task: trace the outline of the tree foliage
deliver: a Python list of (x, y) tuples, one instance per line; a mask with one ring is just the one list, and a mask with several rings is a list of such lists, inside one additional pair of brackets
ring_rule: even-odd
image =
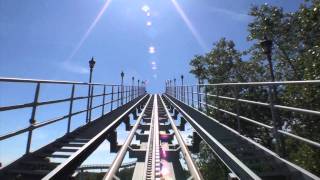
[[(320, 0), (307, 0), (294, 12), (285, 12), (281, 7), (273, 6), (266, 4), (259, 6), (252, 6), (248, 14), (253, 17), (252, 21), (248, 24), (248, 30), (249, 34), (247, 40), (252, 42), (252, 46), (244, 51), (237, 50), (234, 41), (223, 38), (213, 44), (213, 48), (207, 53), (203, 55), (197, 55), (190, 61), (191, 69), (190, 73), (194, 74), (197, 78), (212, 84), (215, 83), (238, 82), (270, 81), (270, 77), (268, 63), (260, 45), (260, 41), (266, 38), (273, 41), (272, 58), (276, 80), (282, 81), (289, 80), (313, 80), (320, 79)], [(277, 87), (278, 104), (285, 105), (320, 111), (320, 85), (290, 85)], [(279, 111), (279, 116), (281, 128), (290, 132), (315, 141), (320, 142), (320, 120), (319, 116), (294, 113), (287, 111)], [(320, 176), (320, 150), (309, 145), (290, 138), (284, 138), (284, 147), (286, 152), (284, 157), (310, 171)], [(265, 87), (242, 87), (238, 94), (235, 94), (235, 89), (227, 87), (205, 89), (208, 93), (232, 97), (236, 95), (240, 98), (263, 102), (268, 102), (268, 89)], [(241, 129), (243, 134), (254, 139), (259, 139), (260, 143), (269, 148), (274, 148), (272, 142), (273, 138), (269, 130), (241, 121)], [(266, 124), (272, 125), (270, 109), (266, 107), (244, 104), (240, 104), (240, 115), (262, 122)], [(208, 148), (202, 148), (199, 156), (200, 167), (202, 167), (202, 171), (212, 174), (209, 167), (214, 165), (215, 158), (208, 155), (210, 151)], [(236, 129), (236, 118), (209, 108), (208, 113), (220, 121)], [(236, 106), (235, 102), (209, 97), (208, 103), (218, 107), (232, 112), (236, 112)]]

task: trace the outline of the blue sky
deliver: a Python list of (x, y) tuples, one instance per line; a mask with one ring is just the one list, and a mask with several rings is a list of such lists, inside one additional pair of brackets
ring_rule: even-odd
[[(237, 47), (242, 50), (248, 47), (250, 43), (246, 41), (248, 23), (252, 19), (247, 14), (251, 4), (261, 4), (266, 3), (283, 7), (289, 11), (297, 9), (302, 0), (271, 0), (265, 1), (253, 0), (162, 0), (67, 0), (58, 2), (54, 0), (36, 1), (0, 0), (0, 76), (11, 77), (83, 81), (88, 81), (88, 61), (93, 55), (97, 62), (94, 71), (94, 81), (102, 83), (119, 83), (121, 70), (125, 71), (125, 81), (130, 83), (132, 75), (139, 79), (148, 81), (148, 92), (159, 93), (163, 92), (165, 80), (175, 77), (179, 78), (181, 74), (185, 74), (185, 82), (195, 83), (194, 78), (189, 73), (189, 60), (196, 54), (202, 54), (206, 52), (212, 47), (212, 43), (223, 37), (234, 40)], [(0, 106), (32, 101), (33, 87), (29, 86), (0, 83)], [(17, 112), (0, 113), (0, 132), (5, 132), (10, 128), (22, 127), (27, 124), (30, 109)], [(37, 136), (43, 144), (50, 140), (48, 133), (55, 134), (55, 137), (62, 134), (57, 133), (53, 128), (64, 127), (63, 123), (52, 126), (48, 131)], [(66, 95), (62, 90), (46, 87), (44, 98), (51, 99)], [(9, 145), (18, 148), (13, 142), (0, 143), (0, 161), (4, 158), (5, 146)], [(50, 115), (54, 117), (59, 108), (53, 106), (53, 112), (44, 111), (38, 115), (45, 119)], [(150, 46), (154, 47), (155, 53), (149, 53)], [(18, 140), (22, 142), (26, 137), (19, 137)], [(148, 6), (149, 10), (143, 9)]]
[[(119, 83), (121, 69), (124, 70), (127, 83), (133, 76), (140, 79), (148, 80), (149, 90), (153, 92), (162, 92), (164, 80), (185, 74), (187, 80), (191, 79), (192, 75), (188, 75), (189, 67), (188, 62), (196, 54), (204, 53), (211, 47), (213, 42), (222, 37), (226, 37), (235, 41), (238, 48), (243, 49), (250, 45), (246, 40), (247, 30), (247, 23), (251, 20), (247, 13), (251, 4), (261, 4), (266, 1), (202, 0), (184, 0), (176, 1), (183, 10), (197, 32), (204, 45), (200, 45), (177, 11), (172, 0), (112, 0), (96, 24), (73, 57), (69, 58), (95, 19), (107, 0), (68, 0), (57, 3), (55, 0), (33, 1), (1, 0), (0, 5), (0, 40), (1, 45), (0, 52), (0, 76), (48, 79), (57, 79), (83, 81), (88, 81), (88, 60), (93, 56), (98, 60), (94, 72), (94, 82)], [(268, 3), (282, 6), (286, 9), (296, 9), (300, 0), (287, 1), (279, 0), (268, 1)], [(141, 9), (143, 5), (148, 5), (150, 9), (150, 18)], [(156, 53), (149, 55), (148, 46), (155, 46)], [(156, 62), (157, 70), (152, 70), (152, 61)], [(145, 26), (148, 20), (152, 22), (152, 27)]]

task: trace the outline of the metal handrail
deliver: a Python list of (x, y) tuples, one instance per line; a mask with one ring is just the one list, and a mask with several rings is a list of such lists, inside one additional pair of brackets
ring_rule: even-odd
[[(192, 92), (195, 94), (204, 95), (217, 98), (229, 100), (242, 102), (251, 104), (258, 105), (266, 107), (268, 107), (272, 104), (269, 103), (266, 103), (257, 101), (253, 101), (244, 99), (239, 99), (226, 96), (220, 96), (212, 94), (206, 93), (202, 93)], [(289, 111), (293, 111), (303, 113), (309, 114), (316, 115), (320, 116), (320, 111), (311, 110), (307, 109), (300, 108), (287, 106), (282, 105), (278, 105), (274, 104), (273, 106), (276, 108)]]
[[(226, 167), (232, 172), (243, 178), (240, 179), (251, 179), (258, 180), (262, 179), (258, 176), (242, 162), (225, 147), (214, 137), (204, 128), (198, 123), (196, 119), (193, 118), (185, 111), (171, 99), (170, 100), (169, 96), (174, 97), (170, 95), (164, 95), (165, 99), (176, 109), (181, 113), (183, 117), (185, 117), (196, 131), (201, 138), (208, 144), (210, 144), (208, 140), (208, 139), (212, 142), (213, 146), (210, 146), (211, 150), (212, 150)], [(209, 138), (205, 138), (205, 136), (207, 137)]]
[[(15, 105), (7, 106), (0, 106), (0, 113), (1, 111), (16, 110), (14, 109), (28, 108), (32, 107), (34, 105), (40, 106), (45, 105), (60, 103), (67, 102), (73, 100), (79, 100), (89, 98), (87, 97), (93, 98), (98, 97), (111, 95), (113, 93), (101, 93), (103, 94), (98, 94), (90, 96), (80, 96), (71, 98), (67, 98), (55, 100), (46, 101), (34, 103), (28, 103)], [(132, 92), (130, 91), (124, 91), (124, 93), (128, 92)], [(125, 96), (124, 99), (127, 97), (129, 97), (130, 96)], [(130, 86), (125, 86), (128, 87), (132, 87)], [(114, 86), (113, 84), (112, 86)]]
[(261, 126), (268, 129), (272, 129), (273, 127), (269, 125), (259, 122), (249, 118), (243, 116), (239, 116), (235, 113), (228, 111), (224, 109), (219, 108), (213, 105), (202, 102), (200, 102), (201, 104), (206, 105), (210, 107), (225, 113), (236, 117), (237, 116), (242, 119), (248, 122)]
[(145, 94), (136, 102), (133, 105), (120, 115), (113, 121), (101, 131), (96, 135), (88, 142), (69, 157), (69, 158), (59, 165), (48, 174), (44, 177), (42, 178), (43, 180), (56, 179), (61, 179), (61, 176), (64, 175), (65, 171), (72, 166), (73, 162), (76, 162), (80, 160), (84, 154), (91, 150), (92, 147), (98, 142), (102, 142), (105, 137), (106, 133), (113, 127), (122, 119), (129, 114), (133, 110), (141, 103), (146, 99), (148, 95)]
[(110, 86), (120, 86), (122, 85), (116, 84), (112, 84), (94, 83), (81, 82), (73, 81), (69, 81), (51, 80), (34, 79), (18, 78), (14, 78), (0, 77), (0, 82), (14, 82), (31, 83), (41, 83), (58, 84), (68, 84), (85, 85), (92, 85), (105, 86), (103, 85)]
[[(97, 83), (90, 83), (82, 82), (66, 81), (46, 80), (32, 79), (12, 78), (0, 77), (0, 83), (6, 83), (4, 82), (15, 83), (31, 83), (36, 84), (36, 87), (33, 102), (21, 104), (5, 106), (0, 107), (0, 112), (19, 109), (26, 108), (32, 108), (31, 117), (29, 121), (29, 126), (13, 131), (0, 135), (0, 141), (4, 140), (23, 133), (28, 132), (28, 137), (27, 141), (26, 154), (30, 153), (30, 149), (32, 141), (32, 132), (36, 129), (68, 118), (67, 133), (70, 133), (71, 121), (73, 116), (86, 112), (87, 116), (86, 122), (89, 123), (91, 120), (91, 111), (98, 108), (102, 108), (101, 116), (105, 115), (105, 105), (111, 104), (110, 107), (110, 111), (123, 105), (119, 103), (120, 101), (126, 103), (133, 100), (141, 95), (145, 93), (145, 86), (126, 86), (122, 84), (120, 85), (113, 85)], [(71, 93), (70, 97), (66, 98), (45, 101), (39, 102), (40, 90), (42, 84), (49, 84), (70, 85), (72, 86)], [(38, 107), (45, 105), (62, 103), (64, 102), (69, 102), (69, 110), (68, 114), (39, 122), (36, 122), (36, 112)], [(76, 112), (73, 112), (73, 106), (74, 102), (82, 99), (88, 99), (86, 109), (80, 110)], [(77, 85), (88, 86), (89, 92), (87, 96), (74, 96), (76, 89)], [(99, 97), (103, 98), (102, 104), (92, 106), (93, 99)], [(103, 86), (103, 93), (94, 94), (93, 90), (95, 86)], [(111, 88), (111, 92), (106, 92), (106, 87)], [(107, 96), (111, 96), (109, 101), (106, 102), (105, 100)]]
[[(306, 138), (301, 137), (297, 135), (295, 135), (289, 132), (281, 130), (277, 130), (277, 132), (291, 137), (304, 142), (314, 146), (320, 148), (320, 143), (310, 140)], [(261, 126), (270, 130), (274, 128), (273, 127), (268, 125), (254, 120), (243, 116), (238, 116), (240, 118), (244, 120), (253, 124), (255, 124)], [(202, 102), (201, 102), (202, 104), (207, 105), (213, 108), (225, 113), (236, 117), (237, 115), (236, 113), (233, 113), (224, 109), (218, 108), (215, 106)]]
[[(279, 162), (284, 163), (290, 167), (288, 167), (290, 170), (292, 168), (302, 173), (304, 178), (309, 179), (319, 179), (319, 177), (304, 169), (298, 166), (279, 156), (275, 153), (269, 149), (258, 143), (252, 139), (243, 135), (242, 135), (232, 128), (220, 122), (214, 118), (205, 113), (207, 112), (203, 112), (194, 107), (188, 107), (188, 104), (179, 100), (172, 96), (167, 94), (162, 95), (167, 99), (172, 106), (179, 111), (182, 115), (192, 126), (199, 133), (198, 135), (206, 142), (221, 161), (229, 170), (241, 179), (249, 179), (249, 177), (245, 177), (249, 169), (242, 168), (241, 171), (237, 166), (243, 163), (240, 161), (240, 164), (236, 161), (239, 161), (236, 157), (230, 157), (232, 160), (231, 162), (226, 158), (225, 153), (228, 152), (228, 149), (225, 149), (224, 145), (220, 144), (209, 132), (204, 129), (203, 125), (206, 126), (204, 123), (201, 127), (198, 124), (197, 118), (203, 119), (204, 117), (222, 127), (229, 131), (240, 138), (247, 141), (256, 147), (265, 152), (269, 155), (273, 157)], [(187, 113), (183, 110), (190, 111), (194, 111), (200, 113), (196, 115), (192, 113), (194, 117), (192, 118), (190, 114)], [(233, 160), (237, 164), (232, 164)], [(260, 177), (256, 177), (252, 179), (257, 179)], [(256, 159), (261, 157), (257, 156)], [(215, 140), (216, 142), (211, 143)], [(246, 167), (245, 165), (241, 167)], [(214, 147), (218, 146), (218, 148)], [(200, 116), (203, 115), (203, 117)]]
[[(293, 107), (276, 104), (272, 101), (269, 103), (250, 100), (244, 99), (239, 98), (238, 95), (241, 91), (239, 87), (245, 88), (247, 86), (269, 86), (268, 97), (274, 97), (275, 93), (273, 90), (269, 90), (275, 86), (282, 85), (299, 85), (303, 84), (314, 85), (320, 85), (320, 80), (308, 80), (306, 81), (288, 81), (266, 82), (248, 82), (230, 83), (208, 84), (187, 85), (181, 86), (170, 86), (168, 83), (165, 90), (167, 94), (189, 105), (190, 105), (190, 100), (193, 108), (196, 104), (201, 111), (204, 106), (208, 112), (208, 107), (212, 108), (235, 117), (240, 120), (244, 120), (253, 124), (272, 130), (274, 137), (275, 137), (279, 134), (285, 135), (313, 146), (319, 148), (320, 148), (320, 143), (291, 133), (284, 130), (278, 129), (275, 124), (277, 120), (273, 115), (272, 118), (274, 124), (271, 126), (246, 117), (240, 115), (238, 111), (239, 109), (240, 103), (257, 105), (270, 108), (271, 114), (274, 114), (276, 109), (313, 115), (320, 116), (320, 111), (313, 110), (295, 107)], [(207, 102), (208, 97), (213, 97), (219, 99), (230, 100), (236, 102), (237, 112), (231, 112), (227, 110), (220, 108), (218, 104), (212, 105)], [(212, 94), (200, 89), (208, 87), (226, 87), (231, 86), (232, 88), (232, 92), (236, 91), (236, 97), (231, 97), (219, 95), (219, 91), (217, 94)], [(240, 134), (241, 132), (240, 121), (238, 121), (238, 130)], [(198, 91), (193, 91), (196, 89)], [(188, 90), (191, 89), (191, 91)]]
[(248, 86), (257, 86), (280, 85), (297, 84), (320, 84), (320, 80), (305, 80), (303, 81), (283, 81), (265, 82), (243, 82), (225, 83), (220, 83), (208, 84), (204, 84), (186, 85), (183, 86), (240, 86), (238, 85), (243, 86), (241, 85)]

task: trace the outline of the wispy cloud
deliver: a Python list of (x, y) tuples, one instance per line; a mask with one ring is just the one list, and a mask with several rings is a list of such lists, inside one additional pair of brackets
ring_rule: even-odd
[(226, 16), (227, 19), (228, 17), (234, 19), (232, 20), (243, 21), (249, 21), (251, 17), (248, 14), (234, 11), (227, 9), (219, 8), (215, 7), (211, 7), (210, 10), (211, 12), (221, 14)]
[(61, 68), (66, 71), (73, 73), (82, 74), (88, 74), (89, 72), (88, 68), (83, 67), (79, 65), (66, 61), (64, 63), (63, 61), (60, 65), (60, 69)]

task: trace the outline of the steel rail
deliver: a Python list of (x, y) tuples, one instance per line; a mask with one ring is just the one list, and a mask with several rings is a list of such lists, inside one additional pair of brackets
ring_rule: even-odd
[(125, 141), (120, 150), (117, 154), (116, 158), (115, 158), (110, 167), (108, 172), (104, 175), (103, 179), (106, 180), (113, 180), (115, 176), (116, 173), (121, 165), (129, 146), (130, 145), (139, 125), (147, 107), (149, 104), (152, 97), (150, 96), (147, 102), (142, 111), (139, 115), (138, 119), (136, 121), (135, 125), (134, 125)]
[[(146, 180), (147, 178), (148, 164), (149, 158), (149, 154), (152, 153), (152, 148), (151, 150), (153, 143), (153, 139), (154, 141), (153, 137), (154, 129), (153, 131), (154, 127), (154, 113), (152, 109), (152, 111), (150, 123), (149, 133), (147, 145), (145, 157), (144, 170), (143, 177), (142, 179)], [(153, 107), (154, 109), (154, 105), (153, 103)]]
[(98, 146), (104, 139), (107, 132), (127, 115), (135, 108), (144, 101), (144, 99), (149, 95), (145, 95), (139, 99), (135, 104), (130, 107), (123, 113), (119, 116), (110, 124), (106, 127), (89, 141), (89, 142), (82, 146), (79, 150), (72, 154), (69, 158), (54, 169), (42, 179), (45, 180), (53, 179), (57, 179), (61, 178), (66, 175), (67, 171), (71, 169), (75, 166), (75, 163), (79, 163), (79, 160), (83, 160), (84, 154), (85, 154), (92, 151), (94, 146), (95, 147), (98, 143)]
[(59, 103), (68, 102), (72, 100), (74, 101), (76, 100), (87, 99), (88, 97), (93, 98), (98, 97), (111, 95), (113, 93), (107, 93), (105, 94), (99, 94), (91, 96), (80, 96), (72, 98), (67, 98), (55, 100), (46, 101), (35, 103), (28, 103), (16, 105), (8, 106), (4, 106), (0, 107), (0, 112), (3, 111), (13, 110), (17, 109), (26, 108), (32, 107), (33, 105), (40, 106), (44, 105), (55, 104)]
[(237, 114), (226, 110), (215, 106), (213, 105), (202, 102), (199, 102), (202, 104), (212, 108), (220, 111), (233, 116), (235, 117), (239, 117), (239, 118), (251, 123), (261, 126), (268, 129), (272, 129), (273, 127), (271, 126), (257, 121), (243, 116), (238, 116)]
[[(75, 100), (79, 100), (89, 98), (94, 98), (104, 96), (108, 96), (113, 94), (111, 93), (103, 93), (101, 94), (97, 94), (90, 96), (80, 96), (72, 98), (67, 98), (55, 100), (46, 101), (34, 103), (33, 102), (29, 103), (22, 104), (9, 106), (0, 106), (0, 112), (3, 111), (13, 110), (18, 109), (32, 107), (33, 105), (40, 106), (44, 105), (55, 104), (64, 102), (68, 102), (72, 100), (75, 101)], [(123, 98), (126, 98), (130, 96), (127, 96)], [(123, 91), (126, 92), (130, 92), (128, 91)]]
[(194, 86), (199, 86), (197, 85), (204, 86), (259, 86), (264, 85), (262, 86), (275, 85), (288, 85), (305, 84), (316, 84), (320, 83), (320, 80), (307, 80), (303, 81), (283, 81), (265, 82), (246, 82), (228, 83), (224, 83), (206, 84), (201, 84), (191, 85)]
[(14, 82), (31, 83), (40, 83), (57, 84), (67, 84), (84, 85), (88, 85), (107, 86), (122, 86), (120, 85), (112, 84), (94, 83), (81, 82), (73, 81), (69, 81), (51, 80), (34, 79), (20, 78), (14, 78), (0, 77), (0, 82)]
[[(225, 113), (244, 120), (257, 125), (264, 127), (268, 129), (273, 129), (273, 127), (257, 121), (249, 118), (247, 117), (241, 116), (237, 114), (218, 107), (214, 106), (210, 104), (206, 103), (200, 101), (199, 103), (215, 109)], [(192, 92), (193, 94), (197, 94), (209, 96), (217, 98), (224, 99), (252, 104), (258, 105), (266, 107), (270, 107), (270, 104), (268, 103), (259, 102), (242, 99), (233, 98), (225, 96), (211, 95), (213, 94), (204, 93)], [(320, 149), (320, 143), (300, 136), (291, 133), (283, 130), (277, 130), (279, 133), (290, 137), (316, 147)], [(293, 107), (286, 106), (280, 105), (273, 105), (274, 108), (290, 111), (300, 112), (302, 113), (316, 115), (320, 115), (320, 112), (318, 111), (311, 110)], [(198, 100), (194, 100), (194, 102), (198, 102)]]
[(32, 102), (30, 103), (21, 104), (17, 105), (5, 106), (1, 106), (0, 108), (0, 112), (2, 111), (6, 111), (10, 110), (19, 109), (31, 107), (35, 104)]
[[(231, 128), (224, 124), (220, 123), (220, 122), (195, 108), (185, 104), (185, 103), (171, 96), (169, 97), (171, 97), (176, 100), (195, 110), (207, 117), (213, 121), (220, 124), (227, 129), (236, 134), (243, 139), (247, 140), (248, 141), (257, 147), (271, 155), (275, 158), (287, 164), (288, 165), (304, 174), (305, 176), (311, 179), (320, 179), (317, 176), (304, 169), (297, 165), (287, 160), (280, 157), (274, 152), (268, 149), (267, 148), (251, 139), (240, 134), (235, 130)], [(172, 102), (175, 103), (169, 98), (167, 98), (168, 96), (166, 95), (165, 95), (167, 99)], [(279, 132), (281, 133), (280, 130)], [(218, 157), (220, 158), (219, 155)]]
[(158, 128), (159, 124), (158, 119), (158, 110), (157, 101), (157, 97), (158, 96), (154, 95), (153, 113), (153, 128), (152, 139), (153, 137), (152, 146), (152, 158), (151, 175), (151, 179), (154, 180), (156, 175), (155, 167), (156, 165), (156, 152), (158, 149), (158, 154), (159, 152), (159, 146), (156, 138), (159, 137), (159, 133)]
[(159, 123), (158, 100), (158, 96), (156, 93), (154, 96), (154, 103), (155, 101), (154, 108), (154, 131), (153, 135), (154, 139), (153, 143), (153, 151), (152, 172), (153, 174), (152, 179), (156, 179), (160, 177), (160, 172), (159, 172), (161, 167), (160, 160), (160, 152), (159, 127)]
[[(219, 108), (210, 104), (205, 103), (203, 102), (199, 102), (202, 104), (210, 107), (225, 113), (231, 115), (235, 117), (239, 117), (239, 118), (251, 123), (261, 126), (270, 130), (274, 129), (273, 128), (273, 127), (257, 121), (243, 116), (239, 116), (235, 113), (228, 111), (224, 109)], [(309, 139), (305, 138), (302, 137), (291, 133), (283, 130), (277, 130), (277, 132), (282, 133), (280, 134), (286, 135), (290, 137), (308, 144), (314, 146), (318, 148), (320, 148), (320, 143), (317, 142)]]
[(192, 179), (198, 180), (202, 180), (203, 178), (198, 168), (194, 162), (188, 149), (182, 137), (173, 120), (172, 117), (169, 112), (166, 105), (163, 100), (161, 96), (160, 98), (161, 102), (164, 108), (170, 122), (171, 126), (174, 131), (174, 133), (181, 148), (183, 155), (184, 156), (189, 170), (192, 177)]
[[(224, 99), (229, 100), (242, 102), (250, 104), (258, 105), (266, 107), (270, 107), (270, 103), (265, 103), (257, 101), (253, 101), (244, 99), (239, 99), (225, 96), (215, 95), (207, 93), (200, 93), (194, 92), (192, 93), (197, 94), (204, 95), (221, 99)], [(320, 116), (320, 112), (318, 111), (306, 109), (294, 107), (287, 106), (281, 105), (276, 105), (275, 103), (274, 108), (275, 108), (283, 110), (292, 111), (308, 114), (316, 115)]]
[[(121, 99), (116, 99), (104, 103), (104, 104), (99, 105), (83, 110), (72, 113), (70, 113), (67, 115), (60, 116), (55, 118), (36, 123), (24, 128), (10, 132), (7, 133), (3, 135), (0, 135), (0, 141), (4, 140), (17, 135), (27, 132), (30, 130), (38, 129), (39, 128), (56, 122), (73, 116), (91, 110), (110, 104)], [(24, 104), (25, 107), (20, 107), (23, 108), (27, 107), (31, 107), (35, 104), (37, 106), (45, 105), (49, 104), (53, 104), (53, 102), (57, 103), (62, 102), (69, 102), (67, 101), (72, 99), (70, 98), (66, 99), (65, 99), (50, 101), (36, 103), (32, 103)], [(77, 100), (89, 98), (86, 96), (81, 96), (73, 98), (73, 100)], [(9, 107), (0, 107), (0, 111), (1, 113), (1, 108), (11, 108)], [(22, 105), (16, 105), (19, 106), (24, 106)], [(93, 96), (88, 96), (91, 97), (95, 97)]]
[(91, 110), (101, 107), (104, 105), (106, 105), (112, 103), (112, 101), (109, 101), (104, 104), (98, 105), (91, 108), (79, 111), (66, 115), (57, 117), (50, 120), (46, 120), (32, 125), (15, 131), (7, 133), (3, 135), (0, 135), (0, 141), (4, 140), (17, 135), (27, 132), (30, 130), (34, 130), (47, 125), (60, 121), (69, 117), (71, 117), (88, 111)]
[(320, 148), (320, 143), (314, 141), (309, 139), (305, 138), (302, 137), (291, 133), (283, 130), (278, 130), (278, 132), (284, 135), (286, 135), (297, 140), (299, 140), (306, 143), (316, 147), (319, 148)]
[[(231, 171), (242, 179), (250, 179), (258, 180), (262, 179), (258, 176), (235, 156), (227, 149), (216, 139), (208, 132), (201, 126), (198, 123), (195, 119), (194, 119), (178, 105), (174, 102), (165, 94), (164, 93), (164, 97), (168, 100), (170, 104), (178, 110), (186, 119), (192, 126), (199, 135), (210, 147), (213, 151), (219, 158), (228, 168)], [(201, 113), (203, 113), (194, 108), (192, 108)], [(211, 119), (213, 118), (208, 117)], [(230, 164), (226, 163), (229, 162)]]
[(28, 108), (34, 106), (32, 105), (40, 106), (44, 105), (55, 104), (64, 102), (68, 102), (72, 100), (74, 101), (77, 100), (85, 99), (89, 97), (94, 97), (103, 96), (103, 93), (102, 95), (86, 96), (81, 96), (72, 98), (68, 98), (56, 100), (45, 101), (43, 102), (33, 103), (28, 103), (16, 105), (8, 106), (4, 106), (0, 107), (0, 111), (5, 111), (19, 109), (24, 108)]
[[(54, 118), (50, 120), (47, 120), (34, 124), (31, 126), (26, 127), (16, 131), (10, 132), (6, 134), (0, 136), (0, 141), (17, 135), (27, 132), (27, 131), (36, 129), (53, 123), (67, 118), (76, 115), (80, 114), (87, 111), (95, 109), (114, 102), (120, 99), (114, 99), (116, 100), (106, 102), (106, 103), (99, 105), (95, 106), (91, 108), (79, 111), (66, 115)], [(121, 107), (120, 105), (119, 107)]]

